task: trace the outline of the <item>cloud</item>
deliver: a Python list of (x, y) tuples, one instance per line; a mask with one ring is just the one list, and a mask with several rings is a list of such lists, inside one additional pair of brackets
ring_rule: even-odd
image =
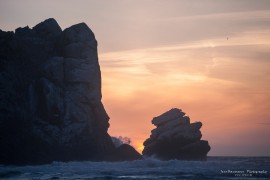
[(100, 62), (105, 71), (108, 69), (118, 74), (124, 71), (126, 75), (130, 74), (139, 76), (142, 75), (146, 77), (154, 74), (157, 76), (184, 77), (190, 77), (195, 80), (201, 79), (203, 80), (207, 77), (231, 81), (241, 81), (245, 82), (253, 79), (254, 83), (265, 82), (269, 77), (269, 60), (268, 62), (270, 43), (270, 30), (253, 31), (247, 32), (242, 34), (231, 36), (229, 40), (223, 38), (209, 39), (179, 44), (175, 44), (164, 46), (115, 52), (109, 53), (104, 53), (100, 55)]

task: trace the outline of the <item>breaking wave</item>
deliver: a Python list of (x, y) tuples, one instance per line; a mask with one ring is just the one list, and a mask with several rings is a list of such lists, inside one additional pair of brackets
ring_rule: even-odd
[(248, 179), (270, 179), (270, 157), (209, 157), (207, 161), (182, 161), (178, 160), (162, 161), (152, 158), (147, 158), (142, 160), (119, 162), (92, 162), (88, 161), (78, 162), (54, 162), (50, 164), (29, 166), (0, 166), (0, 178), (13, 179), (237, 179), (241, 178)]

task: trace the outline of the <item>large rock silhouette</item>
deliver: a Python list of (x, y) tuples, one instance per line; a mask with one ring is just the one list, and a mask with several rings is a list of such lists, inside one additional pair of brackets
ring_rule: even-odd
[(202, 124), (201, 122), (190, 123), (190, 118), (183, 112), (179, 109), (174, 108), (168, 111), (157, 117), (153, 118), (152, 123), (157, 127), (151, 131), (151, 135), (144, 143), (145, 148), (142, 153), (147, 156), (154, 156), (160, 159), (166, 160), (171, 159), (197, 160), (202, 160), (206, 159), (207, 154), (210, 150), (210, 147), (207, 141), (201, 140), (202, 135), (200, 131)]
[(76, 24), (62, 31), (60, 27), (55, 20), (51, 18), (42, 22), (31, 29), (27, 26), (23, 28), (16, 29), (15, 33), (0, 31), (0, 147), (0, 163), (9, 164), (42, 163), (54, 161), (87, 160), (102, 160), (116, 150), (111, 139), (107, 132), (109, 125), (109, 118), (101, 101), (101, 74), (98, 61), (97, 46), (97, 42), (93, 33), (85, 23)]

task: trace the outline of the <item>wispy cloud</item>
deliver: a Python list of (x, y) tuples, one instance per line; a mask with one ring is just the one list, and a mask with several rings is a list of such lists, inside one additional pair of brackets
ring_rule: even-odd
[[(229, 73), (226, 68), (233, 70), (233, 68), (241, 66), (242, 70), (238, 69), (234, 69), (236, 73), (239, 73), (239, 78), (242, 72), (248, 79), (248, 74), (254, 73), (255, 71), (251, 72), (244, 69), (247, 66), (255, 68), (261, 67), (264, 72), (265, 78), (269, 78), (268, 75), (269, 66), (264, 66), (270, 62), (268, 62), (270, 43), (270, 28), (269, 30), (253, 31), (247, 32), (237, 35), (224, 38), (208, 39), (178, 44), (173, 44), (164, 46), (141, 49), (103, 53), (100, 56), (100, 61), (102, 66), (105, 71), (109, 68), (110, 72), (114, 70), (119, 72), (124, 71), (126, 73), (150, 75), (151, 74), (189, 74), (205, 76), (218, 77), (218, 73), (225, 75), (224, 73)], [(259, 60), (261, 63), (257, 64)]]

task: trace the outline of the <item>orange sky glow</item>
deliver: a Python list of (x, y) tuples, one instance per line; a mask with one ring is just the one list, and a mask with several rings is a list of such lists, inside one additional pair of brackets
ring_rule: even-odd
[(130, 137), (135, 148), (141, 152), (143, 148), (143, 141), (148, 137), (154, 127), (151, 123), (152, 118), (161, 114), (173, 108), (180, 108), (191, 118), (191, 122), (199, 121), (203, 123), (202, 131), (203, 139), (208, 140), (211, 147), (210, 156), (270, 156), (270, 90), (270, 0), (264, 0), (257, 1), (251, 0), (207, 0), (203, 1), (189, 0), (132, 0), (126, 1), (120, 0), (108, 1), (104, 0), (56, 1), (50, 0), (44, 1), (26, 0), (22, 2), (14, 0), (1, 0), (0, 5), (0, 29), (5, 30), (13, 30), (18, 27), (27, 25), (31, 27), (44, 20), (51, 17), (55, 18), (63, 29), (79, 22), (85, 22), (94, 32), (98, 43), (99, 59), (102, 75), (102, 100), (110, 117), (110, 123), (109, 134), (113, 136), (123, 136)]
[(202, 129), (203, 138), (208, 140), (212, 146), (211, 155), (217, 155), (221, 153), (225, 155), (246, 155), (260, 153), (266, 155), (269, 149), (255, 149), (249, 150), (248, 145), (253, 142), (259, 147), (267, 142), (270, 128), (269, 123), (270, 112), (266, 109), (270, 106), (270, 83), (266, 83), (270, 77), (270, 62), (262, 58), (255, 61), (250, 57), (254, 52), (249, 51), (270, 51), (270, 31), (262, 33), (261, 37), (257, 37), (257, 33), (251, 32), (239, 36), (220, 39), (215, 39), (176, 45), (100, 54), (99, 58), (103, 71), (103, 100), (111, 117), (111, 126), (109, 130), (111, 135), (119, 135), (131, 137), (133, 144), (140, 152), (143, 148), (142, 142), (147, 138), (154, 127), (151, 123), (152, 118), (174, 107), (179, 107), (190, 116), (192, 121), (202, 121), (204, 125)]

